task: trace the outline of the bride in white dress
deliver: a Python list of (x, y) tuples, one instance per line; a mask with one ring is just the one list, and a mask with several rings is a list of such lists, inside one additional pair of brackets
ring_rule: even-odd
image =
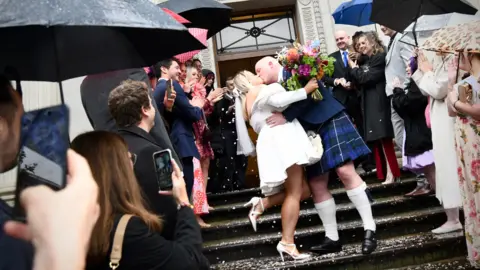
[[(279, 126), (271, 127), (266, 123), (266, 119), (271, 116), (273, 112), (280, 112), (287, 108), (290, 104), (306, 99), (308, 95), (318, 88), (317, 80), (310, 81), (303, 89), (288, 92), (279, 84), (264, 85), (262, 79), (248, 71), (242, 71), (235, 76), (234, 82), (240, 96), (236, 103), (236, 120), (238, 139), (238, 152), (245, 155), (254, 155), (255, 149), (249, 137), (245, 122), (246, 118), (258, 135), (256, 149), (261, 191), (266, 196), (271, 196), (285, 189), (286, 196), (282, 208), (282, 240), (277, 244), (277, 249), (283, 259), (283, 253), (289, 254), (295, 260), (309, 259), (310, 255), (299, 253), (294, 243), (294, 232), (298, 220), (303, 190), (303, 166), (318, 162), (322, 157), (314, 148), (303, 128), (297, 120)], [(255, 208), (261, 202), (260, 198), (254, 198), (250, 203), (252, 207), (249, 218), (256, 232), (256, 220), (259, 214)]]

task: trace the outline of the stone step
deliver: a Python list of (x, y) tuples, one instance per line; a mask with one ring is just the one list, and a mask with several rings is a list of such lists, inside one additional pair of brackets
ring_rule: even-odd
[[(275, 246), (281, 238), (281, 233), (279, 229), (277, 232), (267, 233), (260, 232), (253, 236), (244, 236), (240, 234), (231, 234), (230, 238), (214, 241), (204, 242), (204, 253), (212, 264), (224, 262), (229, 262), (253, 258), (258, 258), (272, 256), (276, 255)], [(445, 215), (442, 207), (434, 207), (421, 210), (395, 214), (376, 218), (378, 239), (386, 239), (392, 237), (398, 237), (414, 233), (427, 232), (445, 222)], [(297, 246), (300, 250), (307, 250), (311, 247), (319, 243), (324, 236), (324, 230), (320, 222), (316, 223), (312, 222), (312, 226), (296, 230), (295, 239)], [(340, 222), (338, 223), (342, 241), (347, 244), (363, 241), (363, 226), (360, 219), (354, 221)]]
[[(309, 269), (336, 270), (341, 269), (370, 270), (376, 270), (403, 267), (414, 264), (421, 264), (448, 259), (454, 257), (462, 256), (466, 250), (464, 237), (462, 233), (454, 233), (438, 238), (428, 233), (414, 233), (416, 234), (405, 235), (388, 238), (380, 239), (378, 249), (373, 253), (369, 255), (362, 255), (360, 252), (360, 242), (344, 246), (343, 251), (335, 254), (319, 255), (314, 254), (312, 258), (307, 261), (301, 262), (295, 262), (290, 259), (288, 261), (282, 262), (278, 254), (271, 256), (260, 258), (253, 258), (226, 263), (222, 262), (212, 266), (212, 269), (219, 270), (256, 270), (263, 269), (268, 270)], [(463, 268), (448, 268), (450, 270)], [(438, 269), (436, 268), (421, 268), (424, 269)]]
[(455, 270), (474, 270), (475, 268), (471, 266), (471, 264), (466, 260), (465, 256), (461, 256), (463, 257), (458, 257), (450, 259), (432, 262), (427, 263), (419, 265), (415, 265), (404, 267), (387, 269), (390, 270)]
[[(245, 218), (248, 214), (250, 210), (251, 206), (244, 206), (250, 199), (252, 197), (248, 197), (243, 201), (230, 204), (219, 205), (219, 206), (211, 204), (215, 208), (208, 214), (203, 217), (206, 222), (213, 223), (222, 222), (236, 218)], [(404, 195), (414, 189), (416, 185), (416, 178), (404, 178), (401, 182), (385, 185), (377, 181), (374, 183), (368, 185), (371, 194), (374, 200), (384, 197)], [(344, 188), (338, 188), (331, 191), (331, 192), (334, 197), (337, 204), (345, 203), (350, 201)], [(305, 209), (314, 208), (312, 198), (310, 198), (301, 203), (301, 208)], [(281, 205), (275, 206), (267, 210), (266, 214), (275, 213), (280, 213)]]
[[(243, 203), (248, 202), (251, 198), (256, 196), (261, 198), (261, 192), (259, 188), (251, 188), (253, 189), (248, 189), (237, 191), (213, 194), (208, 194), (208, 201), (211, 206), (215, 207), (221, 205), (225, 205), (239, 203)], [(371, 173), (362, 177), (364, 181), (368, 184), (376, 184), (381, 183), (377, 178), (375, 173)], [(341, 181), (337, 180), (332, 180), (328, 182), (330, 190), (343, 187)], [(412, 174), (408, 173), (402, 173), (402, 179), (412, 179)]]
[[(414, 210), (420, 210), (426, 207), (434, 207), (439, 206), (438, 200), (434, 196), (419, 198), (409, 198), (402, 196), (396, 196), (392, 197), (386, 197), (375, 200), (372, 206), (373, 213), (375, 217), (379, 217), (403, 213)], [(210, 223), (213, 227), (202, 230), (203, 237), (204, 241), (211, 241), (224, 239), (232, 236), (232, 234), (253, 237), (257, 235), (254, 231), (246, 214), (240, 218), (217, 222)], [(281, 231), (281, 214), (277, 209), (276, 213), (267, 212), (258, 219), (257, 226), (257, 231), (262, 233), (275, 233)], [(313, 224), (321, 224), (321, 221), (313, 205), (301, 211), (297, 225), (297, 230), (310, 227)], [(347, 203), (337, 204), (337, 222), (343, 222), (351, 221), (359, 218), (358, 212), (352, 203), (346, 202)]]

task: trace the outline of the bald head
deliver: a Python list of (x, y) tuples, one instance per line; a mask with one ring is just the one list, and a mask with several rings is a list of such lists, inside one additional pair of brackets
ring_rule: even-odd
[(339, 49), (340, 50), (346, 50), (347, 48), (350, 43), (350, 36), (343, 30), (339, 30), (335, 32), (335, 38), (337, 46)]
[(255, 68), (256, 74), (267, 84), (278, 82), (278, 75), (282, 67), (280, 64), (275, 58), (269, 56), (261, 59), (256, 63)]

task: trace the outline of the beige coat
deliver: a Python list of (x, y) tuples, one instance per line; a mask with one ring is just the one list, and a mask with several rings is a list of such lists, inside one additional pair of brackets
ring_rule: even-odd
[(450, 117), (445, 99), (448, 93), (448, 72), (446, 63), (453, 58), (448, 56), (445, 60), (437, 56), (433, 62), (434, 72), (423, 73), (422, 71), (418, 70), (414, 73), (412, 77), (419, 87), (423, 94), (430, 97), (430, 113), (432, 134), (433, 150), (436, 168), (436, 196), (445, 209), (461, 207), (462, 203), (459, 186), (459, 181), (457, 171), (457, 160), (455, 146), (454, 128), (455, 118)]

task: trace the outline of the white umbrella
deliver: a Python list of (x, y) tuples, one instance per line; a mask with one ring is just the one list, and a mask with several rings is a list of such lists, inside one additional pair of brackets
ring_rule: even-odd
[(412, 23), (403, 31), (404, 35), (401, 39), (401, 41), (413, 45), (411, 40), (413, 36), (414, 25), (415, 27), (415, 33), (420, 45), (428, 38), (433, 35), (436, 30), (446, 27), (479, 20), (480, 16), (478, 15), (469, 15), (458, 13), (447, 13), (449, 14), (433, 15), (424, 15), (418, 18), (416, 25), (416, 27), (414, 22)]

